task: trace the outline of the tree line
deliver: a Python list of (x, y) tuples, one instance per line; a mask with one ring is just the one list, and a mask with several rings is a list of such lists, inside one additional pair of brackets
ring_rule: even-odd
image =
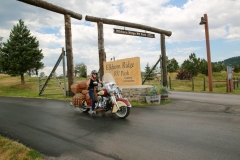
[[(170, 59), (169, 60), (167, 56), (167, 71), (170, 73), (177, 72), (176, 80), (177, 79), (184, 80), (188, 80), (198, 75), (199, 74), (203, 74), (207, 76), (208, 76), (208, 64), (206, 60), (198, 58), (195, 53), (191, 53), (188, 58), (189, 59), (184, 60), (184, 61), (180, 66), (178, 63), (175, 58)], [(226, 70), (226, 66), (225, 66), (221, 63), (212, 63), (212, 72), (220, 72)], [(238, 64), (234, 66), (233, 67), (233, 71), (236, 73), (240, 72), (240, 65)], [(145, 73), (149, 73), (151, 69), (150, 68), (148, 62), (145, 68)], [(153, 71), (147, 79), (150, 80), (154, 78), (154, 73)], [(159, 70), (158, 68), (155, 70)]]

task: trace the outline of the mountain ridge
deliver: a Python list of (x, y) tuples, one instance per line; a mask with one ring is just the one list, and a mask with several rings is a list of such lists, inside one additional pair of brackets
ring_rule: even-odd
[(219, 64), (225, 66), (223, 67), (229, 66), (233, 66), (240, 65), (240, 56), (235, 56), (237, 57), (233, 57), (226, 59), (225, 60), (216, 62), (211, 62), (214, 64)]

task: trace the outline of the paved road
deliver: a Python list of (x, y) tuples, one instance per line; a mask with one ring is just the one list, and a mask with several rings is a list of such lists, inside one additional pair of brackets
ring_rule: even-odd
[(227, 110), (225, 105), (221, 104), (208, 104), (204, 102), (197, 102), (175, 99), (173, 98), (172, 103), (167, 105), (136, 108), (132, 108), (130, 115), (127, 119), (122, 120), (108, 114), (103, 117), (100, 114), (93, 118), (88, 114), (83, 114), (79, 110), (74, 108), (67, 102), (51, 100), (20, 98), (12, 98), (0, 97), (0, 134), (13, 138), (47, 155), (46, 159), (137, 159), (141, 160), (150, 159), (193, 159), (240, 160), (240, 116), (239, 112)]

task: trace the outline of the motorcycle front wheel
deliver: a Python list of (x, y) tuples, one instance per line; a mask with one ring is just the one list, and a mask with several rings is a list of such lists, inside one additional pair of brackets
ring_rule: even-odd
[(89, 113), (87, 112), (91, 109), (87, 108), (87, 104), (86, 100), (83, 100), (82, 103), (82, 108), (81, 106), (80, 111), (84, 113)]
[(130, 107), (125, 106), (121, 106), (117, 112), (115, 113), (119, 118), (124, 119), (130, 114)]

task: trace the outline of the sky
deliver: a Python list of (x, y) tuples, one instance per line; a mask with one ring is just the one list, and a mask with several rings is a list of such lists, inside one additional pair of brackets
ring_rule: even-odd
[[(209, 34), (210, 40), (211, 62), (221, 61), (233, 57), (240, 56), (240, 0), (152, 0), (148, 1), (144, 0), (136, 0), (132, 1), (126, 0), (70, 0), (66, 1), (52, 0), (44, 0), (48, 2), (83, 15), (82, 20), (71, 19), (74, 65), (82, 62), (87, 65), (87, 71), (89, 75), (92, 69), (99, 70), (98, 42), (97, 25), (98, 24), (84, 20), (86, 15), (103, 18), (107, 18), (135, 23), (170, 31), (173, 33), (170, 37), (166, 37), (166, 53), (169, 59), (175, 58), (180, 65), (187, 59), (191, 53), (195, 53), (198, 58), (207, 60), (206, 48), (205, 31), (204, 25), (199, 25), (201, 18), (204, 14), (208, 15)], [(65, 49), (65, 38), (64, 15), (56, 13), (15, 0), (0, 0), (0, 37), (3, 37), (3, 42), (6, 42), (14, 25), (17, 25), (19, 18), (23, 20), (25, 24), (31, 32), (31, 35), (35, 36), (39, 42), (44, 58), (42, 61), (45, 67), (38, 72), (44, 72), (47, 76), (51, 71), (61, 53), (63, 46)], [(140, 57), (141, 71), (144, 71), (147, 64), (152, 67), (156, 62), (161, 54), (160, 39), (160, 35), (152, 32), (125, 27), (126, 30), (145, 32), (155, 34), (155, 38), (150, 38), (133, 36), (117, 34), (113, 33), (113, 28), (124, 29), (124, 27), (104, 24), (104, 44), (106, 55), (106, 61), (110, 61), (114, 56), (116, 60), (125, 58)], [(57, 70), (57, 75), (63, 74), (63, 69), (60, 64)]]

